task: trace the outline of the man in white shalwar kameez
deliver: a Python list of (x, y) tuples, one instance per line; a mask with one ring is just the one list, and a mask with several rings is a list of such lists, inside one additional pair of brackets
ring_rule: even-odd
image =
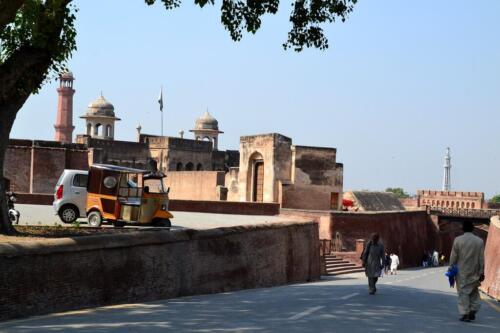
[(458, 273), (456, 279), (456, 283), (458, 295), (458, 309), (461, 316), (460, 320), (468, 322), (475, 319), (475, 316), (480, 307), (480, 297), (478, 288), (484, 279), (484, 244), (483, 240), (472, 233), (473, 229), (473, 225), (471, 221), (466, 221), (463, 225), (464, 235), (455, 238), (450, 257), (450, 266), (455, 264), (458, 268)]
[(391, 275), (396, 274), (397, 274), (397, 269), (400, 263), (399, 261), (399, 257), (395, 254), (393, 252), (390, 256), (391, 260), (390, 271)]

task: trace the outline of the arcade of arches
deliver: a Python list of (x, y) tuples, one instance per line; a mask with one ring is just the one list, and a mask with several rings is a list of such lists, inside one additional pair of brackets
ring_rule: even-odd
[(438, 191), (422, 190), (417, 192), (417, 196), (418, 206), (426, 206), (442, 208), (469, 209), (481, 209), (484, 205), (484, 193), (480, 192)]

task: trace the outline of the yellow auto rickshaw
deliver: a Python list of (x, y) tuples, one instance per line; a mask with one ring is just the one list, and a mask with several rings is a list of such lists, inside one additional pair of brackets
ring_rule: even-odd
[(174, 217), (168, 210), (169, 199), (168, 195), (169, 189), (165, 189), (163, 182), (164, 175), (160, 172), (150, 173), (149, 171), (112, 165), (100, 164), (95, 164), (90, 167), (88, 178), (86, 211), (89, 225), (93, 227), (99, 227), (104, 220), (119, 228), (125, 224), (148, 225), (171, 227), (170, 219)]

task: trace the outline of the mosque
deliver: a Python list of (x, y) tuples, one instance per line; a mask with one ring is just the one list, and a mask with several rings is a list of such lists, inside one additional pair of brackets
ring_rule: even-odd
[(153, 135), (142, 133), (140, 124), (137, 128), (137, 141), (115, 141), (115, 123), (120, 120), (112, 103), (106, 100), (102, 94), (87, 106), (86, 113), (80, 116), (86, 123), (86, 134), (77, 134), (73, 144), (73, 114), (74, 76), (70, 71), (59, 77), (58, 102), (54, 141), (11, 139), (6, 155), (4, 176), (9, 179), (11, 190), (22, 193), (37, 194), (52, 193), (58, 178), (64, 169), (86, 169), (94, 163), (104, 163), (146, 169), (155, 163), (159, 170), (167, 174), (167, 185), (171, 186), (171, 197), (175, 199), (248, 201), (281, 203), (282, 207), (312, 209), (340, 209), (343, 187), (343, 165), (336, 162), (336, 148), (299, 146), (292, 144), (292, 139), (277, 133), (240, 137), (240, 150), (218, 150), (219, 135), (224, 133), (219, 128), (219, 122), (207, 111), (196, 120), (194, 126), (190, 131), (193, 135), (192, 139), (185, 138), (181, 130), (178, 137)]

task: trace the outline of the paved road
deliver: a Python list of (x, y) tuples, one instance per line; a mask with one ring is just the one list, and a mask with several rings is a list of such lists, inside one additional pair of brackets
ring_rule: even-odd
[[(229, 226), (256, 224), (275, 222), (287, 220), (276, 216), (256, 216), (244, 215), (222, 214), (199, 213), (185, 212), (171, 212), (174, 216), (172, 223), (174, 227), (179, 228), (205, 229)], [(21, 213), (20, 225), (51, 225), (60, 224), (64, 225), (54, 213), (52, 206), (18, 204), (16, 207)], [(87, 219), (79, 219), (84, 225)]]
[(274, 288), (258, 289), (212, 295), (196, 296), (139, 304), (131, 304), (30, 318), (23, 320), (0, 323), (0, 332), (114, 332), (264, 332), (406, 332), (500, 332), (500, 306), (492, 300), (484, 301), (475, 323), (463, 323), (458, 321), (456, 290), (448, 288), (444, 275), (444, 267), (401, 271), (399, 275), (381, 278), (376, 296), (368, 296), (366, 282), (363, 274), (346, 275), (339, 278), (331, 278), (315, 283), (292, 285)]

